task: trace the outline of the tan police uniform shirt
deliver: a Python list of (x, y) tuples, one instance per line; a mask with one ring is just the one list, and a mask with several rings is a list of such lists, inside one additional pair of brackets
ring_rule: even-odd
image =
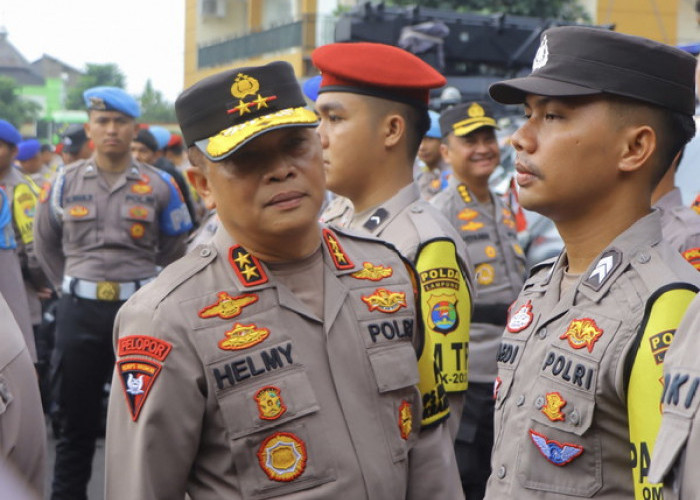
[(471, 194), (466, 186), (453, 177), (449, 182), (447, 189), (430, 200), (450, 221), (459, 232), (466, 246), (471, 263), (476, 291), (474, 301), (475, 305), (470, 330), (470, 355), (469, 382), (493, 383), (497, 375), (496, 357), (506, 320), (508, 308), (518, 295), (525, 280), (525, 256), (518, 242), (513, 212), (492, 192), (490, 204), (482, 204)]
[(678, 250), (696, 269), (700, 270), (700, 215), (689, 207), (683, 205), (681, 194), (679, 188), (675, 188), (658, 200), (654, 207), (661, 210), (663, 236), (670, 246)]
[(2, 338), (0, 345), (0, 454), (11, 463), (37, 494), (39, 498), (43, 497), (46, 469), (46, 431), (36, 375), (33, 363), (22, 335), (4, 298), (0, 294), (0, 327)]
[[(412, 285), (400, 256), (384, 244), (323, 230), (323, 285), (316, 288), (323, 299), (323, 320), (276, 278), (269, 268), (235, 243), (223, 229), (212, 240), (165, 269), (158, 278), (135, 294), (120, 311), (115, 328), (117, 359), (108, 414), (106, 499), (180, 499), (186, 491), (193, 500), (278, 498), (301, 499), (353, 499), (460, 498), (458, 474), (449, 442), (436, 445), (420, 464), (413, 459), (413, 449), (424, 439), (433, 439), (435, 429), (420, 432), (421, 405), (413, 340), (418, 341)], [(378, 281), (362, 278), (366, 260), (385, 272)]]
[(94, 281), (126, 282), (155, 276), (158, 266), (166, 265), (184, 253), (187, 231), (191, 226), (189, 214), (178, 190), (162, 177), (162, 173), (152, 166), (134, 162), (111, 186), (100, 173), (92, 158), (71, 164), (58, 173), (48, 197), (40, 204), (35, 227), (36, 251), (52, 282), (59, 287), (64, 276)]
[(630, 462), (630, 440), (626, 398), (627, 360), (634, 347), (650, 296), (672, 282), (686, 282), (700, 286), (700, 278), (678, 253), (662, 241), (660, 215), (655, 212), (639, 220), (615, 239), (594, 261), (575, 286), (560, 295), (560, 286), (567, 262), (565, 251), (553, 265), (551, 260), (534, 267), (520, 295), (511, 308), (498, 356), (499, 374), (496, 384), (495, 442), (492, 457), (492, 472), (487, 485), (486, 500), (511, 498), (540, 500), (587, 497), (615, 500), (633, 497), (633, 477)]
[(687, 310), (683, 320), (676, 332), (672, 344), (665, 356), (664, 369), (663, 418), (652, 456), (649, 478), (652, 482), (664, 482), (663, 500), (687, 500), (696, 499), (700, 491), (700, 413), (700, 395), (697, 390), (700, 385), (700, 344), (697, 339), (700, 332), (700, 295), (696, 297)]
[(441, 160), (439, 168), (429, 168), (425, 163), (418, 159), (419, 165), (419, 172), (415, 180), (423, 199), (430, 200), (442, 191), (442, 174), (444, 169), (448, 168), (446, 163)]

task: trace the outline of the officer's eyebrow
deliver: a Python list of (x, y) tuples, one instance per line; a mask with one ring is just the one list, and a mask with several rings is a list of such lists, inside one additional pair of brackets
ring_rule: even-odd
[(315, 106), (317, 113), (327, 113), (331, 111), (341, 111), (345, 110), (344, 106), (340, 102), (336, 101), (331, 101), (333, 102), (324, 103), (320, 105)]

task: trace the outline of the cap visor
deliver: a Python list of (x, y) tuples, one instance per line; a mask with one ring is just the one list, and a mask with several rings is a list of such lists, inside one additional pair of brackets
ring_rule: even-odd
[(527, 94), (530, 94), (555, 97), (578, 96), (601, 94), (601, 90), (586, 87), (571, 83), (554, 80), (531, 75), (526, 77), (513, 79), (493, 84), (489, 88), (489, 94), (495, 101), (504, 104), (519, 104), (523, 103)]
[(458, 126), (453, 126), (453, 132), (456, 136), (461, 137), (465, 136), (478, 129), (484, 127), (488, 127), (496, 129), (500, 129), (497, 125), (494, 119), (489, 117), (483, 117), (481, 118), (473, 119), (462, 121), (463, 125), (458, 124), (454, 124)]
[(318, 120), (315, 113), (305, 108), (300, 107), (285, 109), (277, 112), (257, 117), (224, 130), (212, 137), (195, 142), (195, 144), (210, 161), (220, 161), (231, 155), (248, 142), (264, 133), (279, 129), (293, 127), (308, 127), (315, 126)]

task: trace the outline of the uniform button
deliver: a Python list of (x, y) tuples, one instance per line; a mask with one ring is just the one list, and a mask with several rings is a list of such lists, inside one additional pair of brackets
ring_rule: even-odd
[(518, 406), (522, 406), (523, 405), (525, 401), (525, 396), (523, 395), (519, 395), (516, 401), (516, 405)]
[(545, 398), (541, 396), (540, 396), (536, 398), (535, 402), (535, 406), (536, 408), (540, 408), (545, 405)]
[(538, 336), (540, 339), (544, 339), (547, 335), (547, 331), (545, 326), (538, 331)]
[(499, 479), (503, 479), (505, 477), (506, 473), (506, 467), (504, 466), (500, 466), (497, 471), (497, 476)]
[(575, 425), (578, 425), (580, 421), (580, 418), (578, 412), (575, 410), (574, 410), (570, 413), (569, 418), (570, 422)]
[(200, 254), (201, 257), (207, 257), (211, 255), (211, 249), (205, 247), (201, 249)]
[(637, 259), (639, 263), (644, 264), (650, 261), (651, 258), (649, 254), (645, 252), (643, 252), (638, 255)]
[(413, 206), (411, 209), (412, 212), (415, 213), (422, 213), (423, 209), (422, 207), (418, 206)]

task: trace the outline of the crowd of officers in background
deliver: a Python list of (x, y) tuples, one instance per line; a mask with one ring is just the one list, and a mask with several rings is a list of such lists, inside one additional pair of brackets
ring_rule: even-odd
[[(591, 494), (604, 483), (594, 471), (590, 484), (549, 480), (547, 475), (568, 475), (564, 466), (577, 459), (581, 465), (596, 459), (595, 444), (562, 443), (562, 433), (547, 426), (555, 421), (592, 426), (593, 413), (608, 411), (597, 402), (543, 385), (535, 402), (526, 399), (528, 381), (513, 375), (526, 349), (534, 349), (524, 335), (560, 299), (538, 294), (557, 273), (562, 273), (561, 301), (580, 288), (592, 302), (630, 250), (641, 265), (659, 256), (639, 249), (648, 227), (629, 234), (574, 274), (576, 241), (568, 233), (569, 268), (550, 261), (532, 266), (527, 254), (554, 231), (549, 218), (544, 230), (533, 230), (531, 215), (520, 206), (515, 182), (493, 182), (504, 149), (510, 146), (488, 101), (453, 102), (429, 112), (430, 122), (416, 127), (426, 134), (413, 145), (396, 123), (382, 122), (387, 144), (394, 140), (408, 142), (406, 149), (386, 148), (386, 154), (365, 146), (366, 117), (386, 108), (404, 116), (411, 127), (414, 90), (401, 85), (401, 71), (385, 84), (365, 80), (369, 56), (400, 64), (420, 81), (419, 90), (438, 87), (445, 81), (396, 49), (369, 43), (339, 50), (336, 44), (316, 50), (313, 63), (330, 79), (304, 91), (320, 121), (316, 130), (327, 161), (334, 167), (326, 172), (327, 191), (320, 221), (340, 230), (345, 228), (390, 242), (415, 267), (425, 292), (416, 306), (423, 317), (426, 346), (456, 356), (439, 360), (444, 379), (439, 388), (424, 381), (424, 372), (433, 371), (436, 360), (417, 358), (424, 412), (413, 425), (430, 429), (432, 446), (453, 442), (461, 490), (445, 489), (447, 497), (476, 500), (516, 491), (510, 482), (518, 467), (529, 489), (563, 495)], [(188, 179), (187, 139), (161, 126), (137, 124), (139, 109), (135, 101), (120, 89), (99, 86), (84, 93), (89, 123), (67, 126), (56, 148), (22, 136), (11, 123), (0, 119), (0, 311), (12, 334), (0, 354), (0, 375), (17, 386), (0, 383), (0, 425), (4, 458), (37, 495), (43, 493), (46, 474), (52, 474), (52, 499), (85, 499), (97, 437), (104, 431), (106, 390), (115, 370), (113, 330), (120, 306), (168, 265), (224, 231), (216, 212)], [(557, 383), (563, 366), (579, 358), (574, 385), (591, 384), (594, 361), (601, 379), (604, 373), (603, 361), (580, 360), (580, 346), (592, 353), (600, 336), (605, 341), (620, 326), (609, 307), (597, 320), (580, 317), (581, 302), (570, 302), (560, 329), (574, 351), (552, 350), (539, 369)], [(682, 203), (673, 175), (683, 153), (679, 153), (656, 186), (650, 202), (657, 208), (665, 241), (700, 271), (700, 215)], [(161, 365), (142, 361), (141, 373), (118, 359), (126, 345), (120, 342), (111, 404), (121, 404), (113, 392), (123, 386), (127, 398), (124, 414), (136, 423), (144, 404), (158, 373), (146, 370)], [(515, 463), (517, 431), (503, 428), (502, 413), (512, 412), (527, 420), (526, 405), (535, 405), (540, 415), (528, 425), (532, 448), (525, 453), (532, 466)], [(593, 34), (586, 32), (550, 32), (534, 68), (541, 71), (548, 58)], [(492, 97), (507, 104), (524, 103), (529, 116), (539, 113), (540, 102), (529, 98), (551, 90), (514, 84)], [(54, 473), (45, 470), (46, 442), (35, 431), (46, 414), (57, 442)], [(438, 268), (452, 277), (454, 283), (426, 285), (422, 276)], [(565, 222), (568, 212), (555, 203), (540, 212)], [(304, 469), (281, 479), (261, 464), (270, 479), (292, 483)], [(512, 140), (517, 151), (529, 151), (523, 131)], [(532, 165), (520, 165), (520, 177), (541, 175)], [(558, 237), (546, 257), (558, 256), (564, 244)], [(605, 38), (591, 42), (624, 46), (629, 41)], [(632, 90), (628, 98), (650, 102), (644, 91)], [(8, 428), (15, 434), (16, 447), (4, 443)], [(544, 326), (529, 337), (546, 338)], [(666, 424), (663, 431), (672, 437), (677, 428)], [(558, 470), (535, 463), (543, 457)], [(443, 436), (438, 424), (449, 414)], [(212, 165), (225, 156), (206, 156)], [(130, 491), (111, 485), (107, 492)], [(21, 405), (21, 419), (10, 412)], [(459, 333), (444, 340), (461, 322)], [(378, 271), (365, 261), (366, 272)], [(27, 373), (35, 370), (38, 384)], [(669, 471), (656, 471), (657, 480)], [(498, 451), (492, 463), (494, 440)]]

